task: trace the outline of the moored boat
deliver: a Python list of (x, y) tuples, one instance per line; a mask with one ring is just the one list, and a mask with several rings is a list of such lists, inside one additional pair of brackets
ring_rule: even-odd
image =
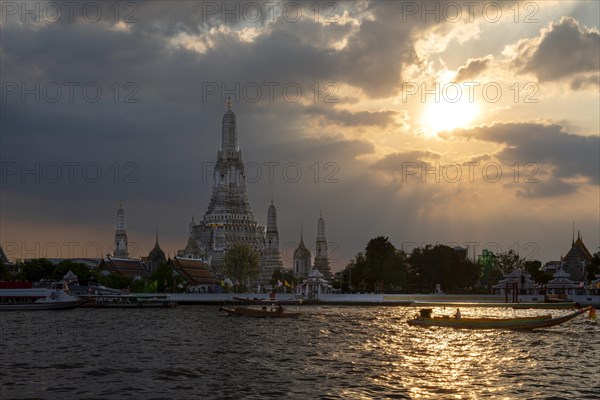
[(234, 296), (233, 298), (235, 301), (247, 304), (262, 305), (268, 304), (269, 305), (273, 304), (290, 305), (298, 305), (303, 303), (302, 299), (278, 299), (272, 298), (268, 299), (258, 298), (242, 297), (238, 297)]
[(412, 326), (434, 326), (449, 327), (465, 329), (499, 329), (528, 330), (555, 326), (568, 321), (588, 311), (589, 311), (591, 316), (595, 311), (593, 307), (588, 307), (583, 309), (574, 311), (559, 317), (553, 318), (549, 315), (544, 315), (532, 317), (508, 318), (456, 318), (447, 316), (435, 317), (431, 317), (431, 309), (422, 309), (418, 315), (413, 319), (409, 319), (407, 323)]
[(168, 295), (152, 295), (148, 296), (140, 295), (92, 295), (88, 296), (89, 302), (83, 304), (83, 307), (90, 308), (173, 308), (177, 306), (177, 302), (171, 300)]
[(240, 316), (252, 317), (259, 318), (294, 318), (298, 317), (302, 314), (298, 312), (288, 312), (281, 304), (276, 307), (272, 307), (268, 308), (264, 306), (259, 309), (252, 308), (246, 307), (221, 307), (220, 310), (225, 312), (229, 315)]
[(12, 311), (19, 310), (45, 310), (68, 309), (74, 308), (84, 303), (85, 301), (76, 296), (69, 294), (68, 285), (64, 282), (53, 283), (48, 287), (33, 287), (33, 282), (0, 282), (0, 311), (8, 310)]

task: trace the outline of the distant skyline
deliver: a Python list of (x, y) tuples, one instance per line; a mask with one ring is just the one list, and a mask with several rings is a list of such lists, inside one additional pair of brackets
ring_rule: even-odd
[(170, 256), (186, 245), (190, 218), (201, 219), (210, 201), (212, 173), (221, 137), (221, 120), (229, 95), (238, 121), (239, 142), (246, 167), (248, 198), (257, 220), (264, 227), (272, 197), (277, 208), (281, 250), (288, 269), (303, 226), (304, 241), (313, 254), (320, 209), (326, 222), (332, 270), (341, 270), (374, 236), (387, 236), (396, 247), (408, 250), (423, 244), (470, 245), (470, 257), (487, 247), (494, 251), (517, 250), (525, 258), (554, 261), (569, 250), (573, 228), (593, 254), (600, 247), (600, 4), (594, 1), (494, 2), (383, 2), (368, 1), (308, 2), (207, 2), (167, 1), (79, 4), (40, 1), (25, 9), (22, 2), (3, 2), (0, 11), (1, 48), (0, 151), (0, 242), (9, 258), (102, 256), (113, 251), (116, 210), (123, 201), (131, 256), (146, 256), (154, 245), (157, 227), (161, 248)]

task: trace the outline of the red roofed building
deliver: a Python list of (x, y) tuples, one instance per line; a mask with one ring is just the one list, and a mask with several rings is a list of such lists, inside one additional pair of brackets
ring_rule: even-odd
[(221, 280), (214, 272), (207, 263), (199, 259), (195, 259), (175, 257), (172, 261), (173, 269), (183, 278), (186, 283), (186, 291), (191, 292), (204, 291), (208, 292), (216, 285), (220, 285)]
[(140, 260), (131, 259), (113, 258), (109, 256), (105, 259), (103, 259), (99, 267), (100, 273), (108, 275), (110, 272), (121, 276), (135, 280), (144, 279), (149, 279), (150, 274), (144, 262)]

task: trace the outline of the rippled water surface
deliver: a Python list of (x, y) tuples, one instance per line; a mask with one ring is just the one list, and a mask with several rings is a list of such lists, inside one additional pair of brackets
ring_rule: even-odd
[[(68, 311), (6, 312), (0, 314), (0, 399), (23, 398), (145, 398), (384, 398), (512, 398), (516, 399), (563, 398), (575, 399), (600, 398), (600, 323), (582, 316), (556, 327), (530, 332), (486, 330), (476, 331), (450, 329), (409, 327), (405, 321), (416, 312), (415, 308), (306, 306), (299, 309), (305, 314), (298, 320), (275, 320), (240, 318), (221, 315), (216, 306), (181, 306), (175, 309), (112, 310), (78, 309)], [(464, 309), (463, 315), (511, 316), (515, 311), (502, 309)], [(517, 311), (519, 315), (537, 315), (548, 310)], [(436, 313), (450, 314), (453, 310), (435, 309)], [(553, 316), (565, 312), (552, 310)]]

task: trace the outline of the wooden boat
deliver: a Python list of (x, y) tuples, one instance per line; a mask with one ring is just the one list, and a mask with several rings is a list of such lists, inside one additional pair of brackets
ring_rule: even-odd
[(503, 329), (526, 330), (550, 327), (566, 322), (588, 311), (592, 313), (593, 307), (588, 307), (559, 317), (553, 318), (549, 315), (545, 315), (533, 317), (509, 318), (455, 318), (446, 316), (442, 317), (431, 317), (431, 309), (422, 309), (419, 315), (414, 318), (407, 321), (410, 326), (437, 326), (458, 328), (465, 329)]
[(224, 311), (229, 315), (242, 316), (260, 318), (294, 318), (298, 317), (302, 314), (298, 312), (287, 312), (284, 307), (281, 306), (268, 308), (264, 305), (262, 308), (258, 309), (246, 307), (221, 307), (220, 310)]
[(283, 305), (297, 305), (302, 303), (302, 299), (264, 299), (260, 298), (240, 297), (234, 297), (233, 298), (235, 301), (247, 304), (262, 305), (280, 304)]
[(415, 301), (409, 305), (413, 307), (437, 307), (466, 308), (471, 307), (478, 308), (482, 307), (495, 308), (535, 309), (572, 309), (577, 303), (566, 301), (549, 303), (535, 302), (508, 303), (498, 302), (466, 302), (468, 301), (461, 302), (453, 301), (449, 302), (435, 301)]

